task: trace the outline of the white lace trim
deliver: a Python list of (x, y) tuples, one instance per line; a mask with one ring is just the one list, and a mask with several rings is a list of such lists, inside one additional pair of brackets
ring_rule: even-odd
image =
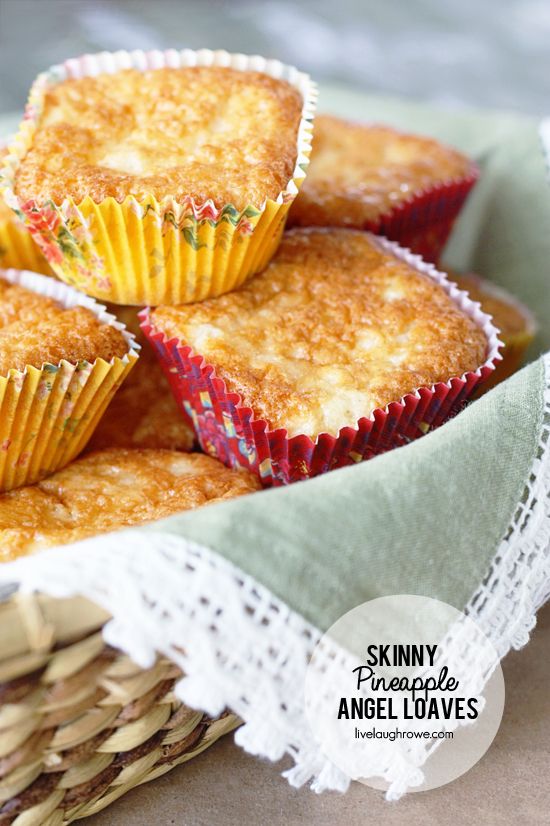
[[(309, 782), (316, 792), (328, 789), (346, 790), (350, 779), (320, 754), (304, 715), (303, 690), (306, 667), (321, 633), (250, 576), (210, 550), (166, 533), (131, 530), (59, 548), (0, 567), (0, 583), (18, 582), (24, 590), (41, 590), (55, 596), (85, 595), (108, 610), (114, 618), (104, 628), (105, 640), (127, 652), (145, 669), (153, 664), (157, 651), (169, 657), (187, 673), (175, 689), (183, 702), (215, 716), (228, 706), (246, 722), (235, 734), (236, 742), (250, 752), (275, 761), (290, 753), (295, 765), (284, 773), (293, 787)], [(466, 608), (502, 658), (510, 648), (525, 644), (534, 625), (536, 611), (550, 595), (550, 353), (544, 359), (545, 379), (544, 416), (538, 452), (514, 519), (493, 560), (488, 574)], [(384, 747), (377, 773), (390, 783), (387, 796), (394, 799), (423, 779), (419, 770), (429, 751), (406, 756), (396, 751), (390, 760)]]

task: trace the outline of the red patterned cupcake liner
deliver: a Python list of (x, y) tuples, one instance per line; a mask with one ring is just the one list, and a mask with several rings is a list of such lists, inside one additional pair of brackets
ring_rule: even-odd
[(407, 200), (397, 205), (365, 228), (398, 243), (421, 257), (426, 261), (437, 263), (466, 199), (479, 177), (479, 170), (476, 165), (472, 164), (468, 175), (463, 178), (438, 184), (413, 195)]
[(336, 436), (325, 433), (319, 435), (315, 442), (305, 434), (289, 438), (285, 429), (269, 430), (267, 421), (255, 417), (252, 409), (243, 405), (240, 395), (228, 390), (224, 381), (216, 375), (215, 369), (190, 347), (176, 338), (168, 339), (152, 325), (148, 309), (141, 311), (142, 329), (155, 350), (181, 409), (193, 424), (202, 449), (229, 466), (241, 466), (256, 473), (265, 486), (276, 486), (309, 478), (336, 468), (354, 464), (408, 443), (441, 425), (462, 408), (480, 382), (487, 378), (500, 360), (498, 332), (488, 315), (447, 277), (408, 251), (380, 237), (379, 241), (385, 249), (431, 277), (444, 288), (456, 304), (482, 328), (487, 338), (486, 360), (478, 369), (428, 387), (422, 387), (358, 420), (355, 427), (343, 427)]

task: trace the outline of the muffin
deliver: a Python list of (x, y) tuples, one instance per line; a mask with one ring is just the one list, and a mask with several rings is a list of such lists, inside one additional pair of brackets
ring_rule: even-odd
[[(52, 274), (51, 269), (36, 243), (34, 241), (30, 233), (23, 223), (4, 202), (0, 196), (0, 268), (14, 268), (23, 269), (45, 274)], [(0, 145), (0, 167), (7, 154), (6, 149)]]
[(109, 305), (109, 310), (131, 332), (142, 347), (138, 363), (115, 396), (98, 424), (87, 447), (86, 452), (113, 447), (142, 448), (191, 451), (195, 444), (195, 434), (191, 422), (183, 415), (176, 402), (153, 350), (143, 334), (136, 307)]
[(288, 209), (305, 174), (310, 147), (314, 92), (307, 76), (281, 63), (220, 52), (163, 51), (88, 55), (40, 75), (31, 91), (26, 117), (12, 150), (15, 157), (2, 171), (7, 200), (27, 224), (58, 277), (96, 297), (122, 304), (189, 302), (224, 293), (267, 264), (279, 241)]
[(147, 343), (135, 368), (114, 397), (98, 425), (87, 447), (88, 451), (114, 447), (163, 449), (189, 451), (193, 448), (195, 436), (192, 424), (183, 417), (168, 383), (150, 346)]
[(476, 166), (461, 153), (430, 138), (400, 132), (388, 126), (356, 123), (325, 115), (316, 118), (312, 155), (307, 179), (290, 210), (288, 226), (332, 226), (365, 229), (383, 235), (420, 254), (427, 260), (437, 261), (463, 203), (478, 175)]
[(244, 471), (231, 471), (218, 462), (201, 454), (185, 454), (173, 451), (111, 449), (93, 453), (72, 463), (46, 480), (0, 496), (0, 563), (55, 545), (67, 544), (91, 536), (160, 519), (181, 511), (225, 500), (257, 490), (260, 486), (255, 476)]
[(117, 389), (137, 359), (137, 349), (132, 335), (99, 305), (71, 288), (48, 277), (15, 270), (0, 271), (0, 492), (34, 482), (66, 464), (83, 449), (100, 417)]
[(64, 361), (74, 364), (90, 363), (99, 358), (107, 362), (114, 358), (123, 358), (128, 351), (128, 344), (120, 330), (100, 321), (89, 308), (79, 306), (65, 307), (56, 300), (32, 291), (16, 283), (11, 283), (0, 276), (0, 376), (7, 377), (11, 369), (23, 372), (28, 365), (40, 370), (44, 364), (54, 365)]
[(480, 390), (484, 391), (507, 378), (522, 366), (528, 348), (533, 340), (537, 327), (534, 317), (527, 307), (506, 291), (473, 273), (461, 274), (448, 270), (447, 274), (461, 289), (467, 292), (472, 300), (480, 303), (483, 311), (491, 315), (496, 326), (499, 330), (504, 349), (502, 359), (489, 379)]
[(489, 317), (429, 265), (391, 243), (360, 230), (324, 229), (289, 230), (269, 267), (233, 293), (192, 306), (162, 306), (144, 314), (143, 328), (169, 371), (180, 402), (192, 418), (203, 449), (230, 464), (236, 462), (255, 469), (268, 485), (292, 481), (374, 455), (411, 439), (442, 423), (492, 370), (499, 343)]

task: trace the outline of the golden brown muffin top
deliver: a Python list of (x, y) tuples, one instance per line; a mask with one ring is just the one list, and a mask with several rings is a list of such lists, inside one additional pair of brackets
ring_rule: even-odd
[(447, 271), (450, 279), (456, 282), (461, 289), (469, 293), (471, 299), (480, 303), (483, 311), (492, 316), (494, 324), (501, 331), (501, 337), (505, 344), (518, 335), (531, 335), (535, 325), (534, 318), (527, 308), (514, 297), (501, 288), (482, 278), (473, 273), (459, 274), (452, 271)]
[(78, 202), (89, 195), (96, 203), (110, 196), (121, 202), (127, 195), (141, 197), (151, 192), (158, 200), (171, 196), (181, 203), (190, 195), (198, 205), (211, 198), (218, 208), (231, 203), (239, 210), (250, 204), (260, 208), (266, 198), (276, 198), (291, 180), (297, 157), (297, 139), (303, 101), (300, 93), (288, 83), (261, 73), (216, 67), (160, 68), (143, 72), (132, 69), (91, 77), (66, 80), (47, 90), (44, 109), (30, 148), (17, 171), (15, 192), (23, 199), (52, 200), (58, 205), (68, 195)]
[(167, 381), (149, 344), (145, 343), (138, 362), (114, 397), (91, 438), (87, 450), (95, 450), (111, 447), (134, 447), (190, 451), (195, 441), (195, 435), (192, 426), (186, 422), (178, 406)]
[(429, 187), (468, 175), (473, 165), (463, 154), (430, 138), (402, 133), (388, 126), (360, 124), (325, 115), (316, 116), (311, 158), (307, 176), (290, 210), (289, 225), (312, 226), (342, 226), (365, 228), (396, 206)]
[(100, 321), (89, 309), (82, 307), (65, 308), (55, 301), (16, 284), (11, 284), (0, 277), (0, 376), (5, 376), (11, 368), (23, 371), (28, 364), (39, 369), (46, 363), (56, 365), (63, 359), (74, 364), (83, 361), (93, 362), (98, 357), (107, 361), (116, 356), (122, 358), (129, 350), (128, 344), (120, 331)]
[(70, 543), (87, 537), (163, 518), (178, 512), (221, 501), (258, 490), (261, 485), (255, 476), (243, 470), (230, 470), (216, 460), (201, 454), (186, 454), (175, 451), (110, 449), (90, 454), (74, 462), (40, 483), (0, 495), (0, 563), (53, 545)]
[(485, 361), (487, 337), (435, 281), (382, 249), (379, 241), (369, 233), (340, 229), (304, 229), (287, 232), (269, 268), (229, 295), (186, 306), (159, 307), (151, 313), (154, 326), (168, 337), (177, 337), (212, 364), (229, 389), (241, 395), (244, 405), (252, 408), (256, 416), (267, 420), (271, 429), (286, 428), (290, 436), (303, 433), (315, 438), (324, 431), (336, 435), (343, 426), (355, 426), (358, 419), (422, 386), (430, 385), (478, 368)]

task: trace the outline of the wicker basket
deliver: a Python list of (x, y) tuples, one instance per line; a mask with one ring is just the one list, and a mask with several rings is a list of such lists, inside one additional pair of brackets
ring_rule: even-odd
[(138, 667), (125, 655), (103, 643), (101, 628), (109, 616), (94, 604), (82, 598), (54, 599), (43, 596), (13, 596), (0, 604), (0, 826), (59, 826), (96, 813), (137, 785), (152, 780), (203, 751), (217, 739), (240, 724), (237, 717), (228, 713), (214, 720), (181, 704), (171, 690), (181, 673), (170, 661), (161, 658), (148, 671)]

